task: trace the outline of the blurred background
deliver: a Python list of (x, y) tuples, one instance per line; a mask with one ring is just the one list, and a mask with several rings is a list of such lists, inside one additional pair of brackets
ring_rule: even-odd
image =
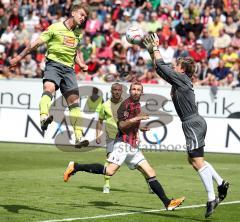
[(71, 5), (80, 2), (88, 2), (91, 7), (91, 14), (85, 28), (81, 48), (84, 60), (89, 65), (89, 73), (83, 73), (77, 65), (75, 69), (79, 80), (98, 82), (122, 81), (129, 82), (136, 79), (143, 83), (154, 84), (166, 84), (160, 78), (155, 76), (148, 53), (142, 48), (136, 45), (129, 45), (125, 38), (126, 27), (130, 24), (137, 24), (146, 32), (157, 32), (160, 40), (160, 48), (165, 62), (174, 62), (177, 56), (192, 56), (197, 63), (198, 68), (193, 80), (194, 84), (200, 86), (205, 85), (217, 87), (221, 86), (234, 88), (239, 87), (240, 76), (239, 72), (240, 22), (239, 0), (183, 0), (179, 1), (173, 0), (127, 0), (123, 1), (117, 0), (86, 0), (82, 1), (44, 0), (24, 0), (20, 1), (8, 0), (1, 0), (0, 5), (0, 78), (41, 78), (44, 70), (44, 56), (46, 48), (42, 46), (24, 59), (14, 71), (8, 71), (5, 65), (6, 58), (11, 58), (22, 50), (29, 41), (34, 41), (50, 24), (60, 21), (64, 21), (68, 15)]
[[(144, 100), (142, 104), (153, 119), (160, 118), (155, 129), (142, 136), (142, 140), (146, 145), (153, 144), (173, 145), (174, 149), (183, 150), (184, 140), (181, 130), (181, 124), (173, 106), (170, 95), (170, 86), (156, 74), (147, 50), (137, 45), (130, 45), (126, 40), (125, 35), (127, 27), (131, 24), (135, 24), (142, 28), (145, 33), (156, 32), (160, 40), (160, 50), (165, 63), (174, 63), (178, 56), (192, 56), (198, 65), (192, 80), (195, 87), (196, 101), (200, 114), (204, 116), (208, 124), (207, 143), (206, 151), (240, 153), (240, 102), (239, 98), (240, 94), (240, 20), (239, 1), (231, 0), (146, 0), (90, 0), (86, 1), (40, 0), (25, 0), (21, 1), (1, 0), (0, 4), (0, 134), (0, 141), (12, 142), (45, 143), (55, 144), (56, 136), (68, 131), (68, 137), (62, 140), (69, 142), (71, 128), (65, 127), (65, 115), (66, 105), (57, 106), (58, 101), (64, 100), (57, 91), (52, 108), (55, 118), (54, 122), (49, 128), (48, 133), (43, 134), (39, 127), (39, 116), (38, 105), (42, 92), (42, 79), (45, 63), (46, 46), (42, 46), (28, 56), (13, 70), (8, 70), (6, 66), (6, 60), (21, 52), (28, 43), (35, 40), (49, 25), (56, 22), (63, 21), (67, 18), (71, 5), (81, 2), (86, 2), (90, 5), (91, 11), (90, 16), (83, 31), (83, 37), (80, 48), (85, 62), (89, 68), (88, 72), (82, 72), (79, 66), (75, 65), (81, 99), (80, 106), (86, 120), (85, 129), (87, 137), (95, 141), (95, 121), (98, 115), (96, 111), (100, 104), (96, 104), (96, 110), (88, 110), (87, 103), (92, 97), (101, 97), (100, 103), (104, 102), (111, 96), (110, 89), (112, 82), (124, 82), (125, 88), (125, 96), (127, 96), (129, 83), (136, 79), (144, 84)], [(17, 131), (11, 128), (18, 123)], [(97, 87), (97, 96), (92, 94)], [(56, 110), (61, 110), (59, 116)], [(180, 144), (182, 148), (175, 148)]]

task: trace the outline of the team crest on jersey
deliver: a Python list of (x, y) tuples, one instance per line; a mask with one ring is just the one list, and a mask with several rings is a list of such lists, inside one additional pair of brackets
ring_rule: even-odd
[(124, 115), (123, 113), (124, 117), (128, 118), (129, 114), (129, 112), (125, 111), (124, 110)]
[(70, 47), (75, 47), (75, 38), (73, 37), (64, 36), (64, 45), (66, 45)]

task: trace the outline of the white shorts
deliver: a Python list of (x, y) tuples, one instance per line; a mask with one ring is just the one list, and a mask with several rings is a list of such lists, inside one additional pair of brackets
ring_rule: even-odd
[(144, 156), (141, 151), (137, 148), (132, 147), (131, 145), (123, 142), (117, 142), (114, 144), (113, 151), (114, 152), (111, 152), (108, 159), (107, 160), (108, 162), (116, 164), (120, 166), (124, 163), (130, 168), (128, 169), (135, 169), (138, 165), (144, 161), (146, 161)]

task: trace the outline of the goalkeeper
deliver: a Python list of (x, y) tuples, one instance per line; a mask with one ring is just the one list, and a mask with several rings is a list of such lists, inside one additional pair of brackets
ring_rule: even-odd
[[(203, 117), (199, 115), (197, 106), (195, 102), (195, 96), (191, 79), (195, 71), (195, 63), (193, 59), (189, 57), (183, 58), (178, 58), (174, 67), (170, 69), (169, 65), (165, 64), (159, 50), (159, 39), (156, 33), (146, 36), (143, 43), (148, 50), (155, 66), (157, 74), (170, 84), (172, 85), (171, 92), (171, 97), (177, 113), (182, 122), (182, 128), (185, 136), (189, 162), (198, 173), (203, 183), (208, 196), (208, 198), (205, 216), (206, 218), (210, 216), (221, 201), (225, 199), (229, 185), (228, 181), (224, 181), (221, 177), (215, 170), (211, 164), (204, 160), (204, 155), (205, 137), (207, 129), (207, 124)], [(213, 180), (214, 178), (218, 185), (218, 195), (216, 198), (214, 191)]]

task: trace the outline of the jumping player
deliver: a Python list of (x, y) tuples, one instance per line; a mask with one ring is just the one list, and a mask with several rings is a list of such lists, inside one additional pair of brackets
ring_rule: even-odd
[(81, 114), (79, 104), (79, 95), (78, 86), (75, 73), (73, 67), (75, 63), (79, 64), (82, 70), (86, 71), (89, 68), (82, 62), (79, 45), (82, 35), (81, 26), (85, 23), (89, 13), (89, 7), (85, 4), (81, 3), (72, 5), (70, 16), (65, 21), (56, 23), (49, 26), (47, 30), (41, 33), (40, 37), (36, 40), (28, 45), (26, 47), (21, 53), (14, 58), (10, 60), (10, 68), (16, 66), (23, 58), (41, 45), (46, 43), (47, 47), (46, 60), (46, 65), (43, 80), (43, 93), (40, 102), (40, 121), (42, 130), (47, 130), (48, 125), (53, 121), (53, 116), (49, 115), (49, 110), (54, 92), (60, 88), (62, 94), (65, 98), (69, 107), (70, 121), (73, 127), (76, 141), (75, 146), (78, 148), (89, 145), (87, 140), (82, 141)]

